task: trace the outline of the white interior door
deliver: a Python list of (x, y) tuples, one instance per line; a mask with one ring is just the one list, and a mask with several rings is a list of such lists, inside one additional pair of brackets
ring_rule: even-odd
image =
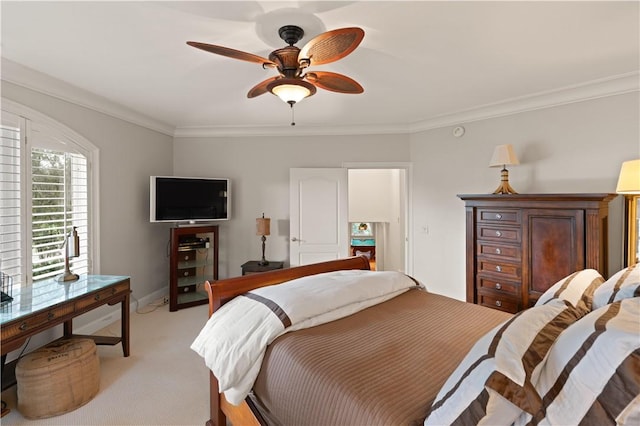
[(292, 168), (290, 172), (290, 262), (291, 266), (303, 265), (342, 258), (349, 256), (348, 203), (348, 176), (347, 169), (321, 168)]

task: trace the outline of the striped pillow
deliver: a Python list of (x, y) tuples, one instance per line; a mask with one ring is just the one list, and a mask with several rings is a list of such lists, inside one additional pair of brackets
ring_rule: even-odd
[(616, 273), (595, 290), (592, 310), (594, 310), (613, 302), (627, 298), (640, 296), (640, 268), (639, 264), (635, 264)]
[(595, 290), (605, 281), (599, 272), (593, 269), (585, 269), (573, 273), (557, 282), (544, 293), (538, 300), (535, 305), (538, 306), (542, 305), (553, 299), (562, 299), (568, 301), (575, 307), (579, 308), (586, 314), (592, 310), (593, 295)]
[(549, 353), (542, 372), (535, 386), (543, 400), (543, 407), (533, 416), (524, 413), (515, 424), (535, 424), (553, 425), (586, 424), (602, 425), (611, 424), (640, 424), (640, 337), (639, 332), (640, 298), (636, 297), (614, 302), (592, 312), (571, 326), (559, 336)]
[(445, 383), (435, 399), (424, 425), (463, 424), (511, 424), (524, 410), (533, 413), (540, 409), (540, 400), (533, 386), (539, 374), (541, 363), (555, 339), (568, 325), (579, 319), (582, 313), (563, 300), (554, 299), (543, 305), (522, 311), (481, 338), (474, 346)]

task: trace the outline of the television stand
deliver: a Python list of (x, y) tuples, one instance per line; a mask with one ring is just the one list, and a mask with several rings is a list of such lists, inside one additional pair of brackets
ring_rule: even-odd
[(218, 279), (218, 225), (204, 225), (200, 226), (178, 226), (170, 229), (170, 280), (169, 307), (172, 312), (184, 308), (208, 303), (208, 296), (204, 287), (206, 281), (212, 282)]

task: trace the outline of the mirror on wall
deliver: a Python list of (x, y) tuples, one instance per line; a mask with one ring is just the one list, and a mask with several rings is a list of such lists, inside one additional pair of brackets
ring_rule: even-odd
[(640, 259), (640, 210), (638, 206), (640, 195), (625, 195), (625, 257), (626, 267), (637, 263)]

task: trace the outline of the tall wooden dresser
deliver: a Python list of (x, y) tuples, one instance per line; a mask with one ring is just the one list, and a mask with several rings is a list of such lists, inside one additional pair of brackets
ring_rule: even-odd
[(577, 270), (594, 268), (607, 278), (608, 204), (617, 194), (501, 194), (457, 195), (465, 202), (466, 214), (466, 301), (514, 313), (534, 305), (538, 298), (551, 286), (559, 280)]

